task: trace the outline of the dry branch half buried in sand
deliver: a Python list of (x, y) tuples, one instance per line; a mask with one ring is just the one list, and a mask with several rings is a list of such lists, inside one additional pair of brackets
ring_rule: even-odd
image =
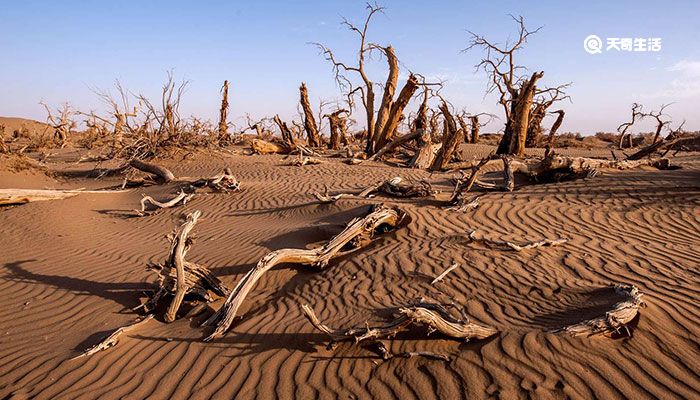
[(90, 348), (83, 353), (71, 359), (72, 360), (80, 358), (85, 356), (89, 356), (117, 345), (119, 336), (124, 333), (131, 331), (153, 319), (153, 315), (149, 314), (133, 323), (119, 328), (102, 341), (94, 346)]
[(362, 328), (340, 329), (333, 329), (320, 322), (310, 305), (303, 305), (302, 310), (305, 316), (315, 328), (327, 334), (333, 342), (352, 340), (357, 343), (362, 341), (394, 337), (398, 333), (409, 329), (410, 325), (427, 326), (430, 332), (437, 331), (446, 336), (456, 339), (466, 340), (487, 338), (497, 333), (496, 329), (483, 325), (456, 319), (450, 315), (442, 305), (435, 303), (419, 303), (398, 308), (398, 317), (384, 325), (374, 327), (366, 326)]
[(484, 237), (480, 237), (476, 235), (476, 231), (471, 231), (468, 236), (469, 240), (473, 242), (480, 242), (493, 247), (508, 248), (515, 251), (527, 250), (544, 246), (556, 246), (567, 242), (567, 239), (560, 238), (556, 239), (546, 239), (538, 241), (518, 244), (507, 241), (503, 241), (491, 239)]
[(154, 309), (159, 301), (166, 293), (173, 295), (173, 299), (163, 319), (167, 322), (174, 321), (181, 304), (187, 294), (191, 294), (207, 302), (213, 300), (210, 292), (222, 297), (228, 294), (226, 286), (205, 267), (185, 260), (186, 254), (191, 247), (192, 241), (188, 236), (201, 215), (201, 211), (195, 211), (188, 215), (186, 220), (170, 237), (171, 243), (167, 261), (163, 264), (150, 264), (147, 269), (156, 271), (159, 276), (159, 289), (150, 300), (141, 306), (148, 312)]
[(435, 192), (432, 190), (432, 186), (426, 181), (420, 181), (416, 183), (407, 183), (400, 177), (395, 177), (370, 186), (356, 194), (348, 193), (342, 193), (334, 195), (329, 195), (327, 186), (323, 186), (325, 190), (324, 194), (316, 192), (311, 193), (322, 203), (331, 203), (343, 198), (367, 198), (371, 197), (376, 193), (384, 194), (389, 197), (402, 198), (416, 198), (432, 196)]
[(276, 265), (286, 263), (301, 264), (324, 269), (332, 259), (350, 253), (366, 246), (374, 239), (375, 235), (383, 233), (397, 228), (405, 215), (400, 209), (378, 205), (371, 208), (370, 212), (365, 217), (352, 219), (343, 231), (331, 239), (324, 245), (313, 249), (282, 249), (271, 252), (264, 256), (253, 269), (246, 274), (232, 291), (225, 303), (205, 324), (210, 325), (216, 324), (217, 326), (214, 332), (204, 340), (209, 341), (223, 336), (230, 327), (237, 314), (238, 309), (261, 276)]
[(618, 285), (612, 286), (617, 294), (625, 296), (625, 300), (619, 302), (612, 306), (611, 310), (607, 312), (602, 316), (588, 320), (553, 331), (556, 332), (564, 332), (576, 336), (586, 335), (588, 336), (617, 333), (624, 329), (629, 338), (631, 333), (627, 325), (636, 317), (639, 312), (639, 307), (643, 304), (642, 295), (636, 286), (632, 285)]

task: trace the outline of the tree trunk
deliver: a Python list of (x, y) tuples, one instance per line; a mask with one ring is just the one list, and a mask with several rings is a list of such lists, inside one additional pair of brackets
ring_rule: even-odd
[[(381, 103), (377, 113), (377, 118), (374, 130), (377, 134), (382, 133), (389, 117), (393, 103), (394, 94), (398, 85), (399, 68), (398, 60), (391, 45), (383, 49), (386, 56), (389, 69), (386, 83), (385, 85)], [(384, 145), (377, 146), (377, 141), (375, 141), (374, 148), (375, 152)]]
[(536, 82), (543, 76), (543, 72), (534, 72), (530, 79), (523, 83), (519, 91), (511, 119), (511, 138), (508, 153), (513, 155), (522, 156), (524, 153), (529, 123), (529, 116), (536, 88)]
[(329, 148), (335, 150), (340, 149), (341, 143), (347, 143), (347, 139), (345, 136), (345, 119), (339, 115), (347, 111), (348, 110), (341, 109), (325, 116), (329, 119), (330, 127), (330, 139)]
[(227, 80), (225, 80), (221, 91), (222, 93), (222, 98), (219, 117), (218, 130), (218, 138), (220, 142), (228, 140), (228, 136), (227, 115), (229, 105), (228, 100), (228, 90), (229, 86)]
[(373, 146), (373, 150), (379, 149), (383, 147), (391, 140), (392, 140), (404, 110), (410, 100), (417, 89), (419, 85), (418, 79), (412, 74), (411, 74), (408, 79), (395, 102), (393, 102), (386, 122), (381, 132), (375, 132), (375, 142)]
[(300, 101), (304, 114), (304, 126), (307, 136), (307, 141), (310, 147), (321, 147), (319, 132), (308, 97), (308, 92), (305, 83), (302, 82), (299, 88), (300, 92)]
[(480, 127), (479, 123), (479, 119), (478, 115), (474, 116), (471, 116), (470, 119), (471, 130), (470, 143), (474, 144), (478, 143)]
[(529, 119), (526, 139), (525, 146), (528, 148), (533, 148), (538, 146), (542, 135), (542, 127), (541, 125), (543, 120), (546, 115), (546, 105), (541, 103), (534, 106), (530, 114)]
[(463, 140), (464, 131), (457, 128), (455, 121), (449, 110), (448, 105), (444, 102), (439, 106), (446, 124), (446, 130), (443, 135), (442, 146), (437, 155), (430, 168), (433, 171), (439, 171), (449, 162), (458, 146)]
[(548, 142), (548, 146), (553, 146), (555, 135), (562, 123), (565, 115), (565, 111), (563, 110), (558, 110), (554, 112), (558, 114), (558, 115), (557, 119), (556, 119), (551, 128), (549, 134)]
[(292, 133), (290, 129), (288, 128), (287, 124), (280, 119), (279, 115), (275, 115), (273, 119), (280, 129), (283, 142), (292, 150), (295, 146)]

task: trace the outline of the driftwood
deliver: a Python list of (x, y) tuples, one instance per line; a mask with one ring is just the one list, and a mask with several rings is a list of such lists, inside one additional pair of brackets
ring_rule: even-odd
[(446, 336), (456, 339), (468, 341), (472, 339), (484, 339), (496, 334), (497, 330), (491, 327), (471, 322), (467, 319), (463, 321), (455, 318), (440, 304), (419, 302), (415, 304), (398, 308), (398, 317), (384, 325), (372, 327), (366, 326), (361, 328), (339, 329), (333, 329), (320, 322), (310, 305), (302, 305), (302, 311), (311, 324), (318, 330), (327, 334), (333, 342), (352, 341), (356, 343), (367, 340), (374, 340), (382, 338), (391, 338), (401, 331), (408, 330), (410, 326), (427, 326), (430, 332), (437, 331)]
[(504, 248), (508, 248), (515, 251), (519, 251), (531, 249), (544, 246), (548, 246), (553, 247), (567, 242), (567, 239), (560, 238), (558, 239), (546, 239), (534, 242), (530, 242), (521, 244), (518, 244), (506, 241), (501, 241), (477, 236), (475, 231), (471, 231), (468, 236), (469, 240), (473, 242), (480, 242), (490, 246)]
[(82, 193), (88, 193), (93, 194), (97, 193), (104, 194), (109, 194), (125, 192), (129, 190), (84, 190), (80, 189), (68, 190), (62, 190), (58, 189), (54, 190), (46, 189), (47, 190), (37, 189), (20, 189), (10, 188), (8, 189), (0, 189), (0, 206), (7, 205), (16, 205), (39, 201), (57, 200), (64, 199), (76, 196)]
[(239, 308), (247, 295), (253, 288), (262, 275), (276, 265), (287, 263), (306, 265), (322, 269), (326, 268), (331, 260), (359, 249), (369, 244), (376, 235), (398, 227), (404, 216), (403, 212), (398, 209), (379, 205), (372, 208), (368, 215), (363, 218), (356, 218), (349, 222), (345, 229), (322, 246), (311, 249), (280, 249), (267, 254), (260, 260), (256, 266), (245, 275), (230, 294), (225, 303), (205, 324), (210, 325), (217, 324), (215, 331), (204, 340), (209, 341), (221, 337), (230, 327), (237, 314)]
[(119, 336), (136, 328), (145, 324), (153, 318), (153, 314), (149, 314), (133, 323), (119, 328), (102, 341), (79, 355), (70, 359), (72, 360), (91, 355), (108, 349), (118, 344)]
[(632, 335), (627, 325), (636, 317), (639, 311), (639, 307), (643, 305), (642, 296), (637, 287), (633, 285), (614, 285), (613, 288), (617, 294), (625, 296), (625, 300), (617, 303), (608, 311), (602, 316), (588, 320), (556, 330), (554, 332), (564, 332), (576, 336), (586, 335), (589, 336), (603, 334), (621, 333), (623, 327), (628, 337)]
[(152, 298), (137, 309), (142, 308), (149, 312), (155, 308), (159, 300), (166, 294), (173, 294), (173, 299), (163, 319), (167, 322), (174, 321), (181, 304), (187, 294), (208, 302), (213, 300), (210, 292), (222, 297), (228, 295), (228, 288), (205, 267), (185, 260), (186, 255), (192, 244), (192, 239), (187, 237), (201, 215), (201, 211), (195, 211), (188, 215), (186, 220), (170, 237), (171, 243), (167, 260), (162, 264), (151, 264), (146, 268), (156, 272), (159, 277), (159, 288)]
[(146, 203), (149, 203), (154, 206), (161, 209), (164, 208), (170, 208), (175, 206), (179, 204), (185, 205), (195, 194), (188, 194), (181, 190), (177, 196), (172, 199), (165, 202), (160, 202), (154, 199), (150, 196), (144, 196), (141, 201), (141, 210), (137, 212), (141, 215), (145, 215), (146, 207)]

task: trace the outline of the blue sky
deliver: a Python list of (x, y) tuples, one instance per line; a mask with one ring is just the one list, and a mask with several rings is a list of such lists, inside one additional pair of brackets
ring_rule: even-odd
[[(81, 110), (101, 109), (101, 104), (89, 88), (110, 88), (118, 78), (127, 89), (157, 98), (167, 70), (173, 69), (177, 78), (191, 81), (182, 106), (183, 114), (216, 119), (219, 89), (224, 78), (231, 82), (231, 113), (238, 123), (246, 111), (254, 116), (279, 114), (287, 119), (295, 116), (299, 82), (306, 81), (313, 102), (340, 97), (329, 65), (308, 42), (320, 42), (334, 49), (338, 57), (352, 62), (357, 43), (353, 34), (340, 25), (343, 16), (359, 23), (365, 17), (364, 1), (259, 1), (255, 2), (191, 1), (82, 1), (7, 1), (0, 8), (3, 31), (0, 35), (0, 115), (45, 119), (39, 100), (57, 105), (65, 100)], [(481, 55), (478, 50), (460, 52), (468, 45), (468, 29), (499, 43), (515, 35), (515, 25), (507, 14), (523, 15), (529, 28), (544, 26), (519, 56), (519, 62), (531, 70), (545, 70), (544, 84), (574, 83), (569, 92), (573, 102), (562, 104), (568, 114), (561, 131), (611, 131), (627, 118), (630, 103), (637, 101), (652, 109), (673, 101), (667, 112), (676, 120), (687, 119), (686, 128), (700, 129), (700, 116), (697, 111), (700, 98), (700, 28), (696, 20), (700, 12), (699, 1), (599, 1), (577, 2), (551, 1), (408, 1), (385, 0), (386, 13), (375, 18), (368, 39), (379, 44), (393, 44), (404, 69), (447, 80), (443, 94), (456, 106), (476, 112), (487, 111), (501, 113), (494, 96), (483, 96), (487, 81), (484, 72), (473, 70)], [(661, 52), (629, 52), (607, 51), (593, 55), (584, 52), (583, 39), (592, 33), (602, 37), (661, 37)], [(375, 82), (384, 82), (384, 60), (375, 60), (370, 68)], [(650, 121), (638, 129), (650, 129)], [(499, 129), (498, 122), (488, 129)]]

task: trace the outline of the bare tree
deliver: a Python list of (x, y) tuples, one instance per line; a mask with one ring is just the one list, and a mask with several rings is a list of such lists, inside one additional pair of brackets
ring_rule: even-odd
[[(352, 104), (352, 98), (355, 94), (359, 94), (364, 108), (367, 124), (367, 139), (366, 154), (371, 155), (389, 141), (394, 134), (404, 109), (418, 86), (418, 82), (415, 76), (410, 75), (397, 100), (394, 102), (394, 95), (398, 85), (399, 69), (399, 63), (392, 46), (381, 46), (367, 42), (367, 32), (373, 16), (379, 12), (383, 12), (384, 8), (377, 5), (367, 3), (368, 13), (362, 26), (357, 26), (344, 19), (342, 24), (359, 36), (360, 41), (357, 64), (351, 65), (337, 60), (331, 49), (320, 44), (315, 43), (325, 58), (332, 63), (337, 83), (347, 94), (349, 103)], [(373, 51), (378, 51), (386, 57), (388, 68), (387, 80), (385, 85), (381, 103), (375, 120), (375, 86), (365, 71), (366, 61)], [(345, 74), (352, 73), (360, 78), (361, 83), (357, 85)]]
[(45, 109), (47, 113), (47, 123), (50, 124), (54, 131), (54, 139), (58, 141), (62, 149), (69, 141), (69, 134), (75, 123), (71, 118), (74, 113), (68, 103), (63, 103), (61, 107), (56, 110), (57, 114), (56, 116), (53, 115), (51, 110), (45, 102), (41, 101), (40, 103)]
[(664, 110), (672, 104), (663, 104), (658, 111), (652, 111), (648, 113), (643, 114), (644, 117), (650, 117), (655, 119), (656, 123), (656, 128), (652, 143), (653, 144), (657, 142), (659, 138), (661, 132), (663, 128), (667, 126), (671, 123), (671, 119), (665, 119), (669, 117), (667, 114), (664, 114)]
[(146, 109), (144, 113), (147, 119), (154, 119), (158, 127), (151, 139), (152, 145), (156, 146), (165, 141), (169, 141), (177, 144), (181, 138), (183, 123), (179, 114), (179, 109), (183, 94), (189, 82), (185, 80), (176, 85), (172, 71), (168, 71), (166, 82), (162, 88), (160, 109), (152, 104), (148, 98), (141, 94), (137, 96)]
[(329, 148), (335, 150), (340, 149), (341, 144), (348, 144), (347, 133), (347, 118), (342, 114), (348, 114), (348, 110), (344, 109), (340, 109), (323, 116), (329, 119), (330, 129), (330, 137)]
[(620, 134), (618, 146), (619, 149), (623, 149), (623, 142), (625, 137), (629, 137), (629, 147), (632, 147), (632, 142), (631, 133), (627, 133), (630, 128), (639, 120), (643, 119), (645, 115), (642, 111), (642, 105), (638, 103), (633, 103), (631, 107), (631, 118), (629, 122), (625, 122), (618, 126), (617, 130)]
[(528, 128), (530, 124), (530, 116), (535, 97), (553, 91), (558, 92), (569, 85), (563, 85), (556, 88), (537, 89), (536, 83), (543, 77), (544, 72), (540, 71), (527, 75), (518, 72), (525, 68), (517, 65), (514, 59), (516, 52), (522, 48), (530, 36), (538, 32), (542, 27), (530, 31), (525, 26), (523, 17), (512, 17), (518, 25), (518, 39), (512, 44), (506, 43), (502, 46), (492, 42), (484, 37), (471, 32), (471, 42), (465, 51), (476, 47), (485, 50), (485, 56), (477, 66), (477, 69), (482, 68), (490, 77), (487, 94), (497, 90), (500, 95), (498, 102), (503, 107), (506, 118), (506, 122), (504, 134), (497, 151), (498, 154), (509, 154), (522, 155), (524, 151)]
[(550, 106), (552, 106), (555, 102), (571, 98), (563, 92), (563, 89), (567, 88), (570, 84), (565, 84), (546, 91), (535, 100), (530, 112), (525, 146), (529, 148), (536, 147), (540, 144), (541, 137), (544, 131), (542, 127), (542, 122), (545, 117)]

